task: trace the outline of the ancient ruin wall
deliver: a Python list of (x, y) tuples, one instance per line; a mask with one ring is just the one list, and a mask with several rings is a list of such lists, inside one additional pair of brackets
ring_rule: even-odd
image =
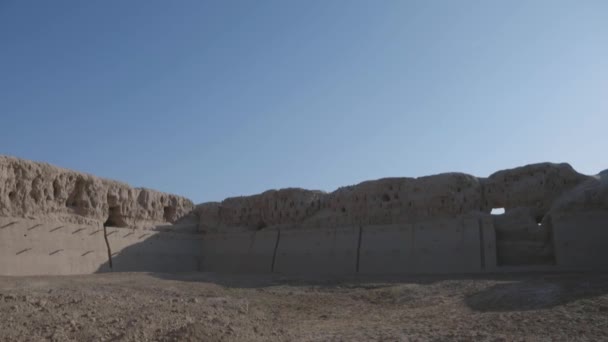
[(541, 163), (499, 171), (482, 180), (484, 204), (486, 208), (497, 208), (504, 207), (507, 211), (511, 209), (525, 207), (533, 211), (536, 216), (543, 216), (547, 213), (558, 198), (584, 182), (592, 179), (595, 177), (583, 175), (577, 172), (568, 164), (561, 164)]
[(543, 219), (557, 199), (579, 185), (594, 178), (577, 173), (569, 164), (539, 163), (497, 172), (485, 179), (462, 173), (448, 173), (416, 178), (387, 178), (363, 182), (359, 184), (340, 188), (330, 193), (300, 189), (271, 190), (257, 195), (229, 198), (221, 202), (205, 203), (198, 205), (192, 214), (199, 223), (202, 231), (214, 232), (228, 231), (238, 228), (245, 230), (255, 230), (282, 225), (301, 227), (332, 228), (338, 226), (363, 225), (380, 225), (425, 222), (474, 214), (489, 214), (493, 208), (505, 208), (508, 212), (518, 208), (526, 208), (531, 220)]
[[(194, 207), (188, 199), (145, 189), (134, 189), (125, 184), (51, 166), (7, 157), (0, 157), (0, 243), (1, 251), (0, 274), (68, 274), (107, 271), (112, 259), (116, 271), (205, 271), (251, 273), (267, 272), (297, 274), (364, 274), (473, 273), (498, 271), (608, 269), (605, 243), (608, 239), (608, 171), (592, 176), (581, 175), (566, 164), (541, 163), (500, 171), (484, 179), (461, 173), (449, 173), (417, 178), (386, 178), (344, 187), (330, 193), (294, 188), (268, 191), (258, 195), (229, 198), (221, 202), (204, 203)], [(196, 227), (200, 234), (187, 234), (174, 227)], [(506, 208), (504, 215), (490, 215), (491, 208)], [(142, 231), (137, 227), (155, 227), (156, 232)], [(159, 228), (162, 223), (171, 233)]]
[(184, 272), (198, 271), (202, 244), (200, 235), (161, 231), (142, 230), (130, 228), (106, 227), (105, 229), (99, 224), (93, 225), (51, 222), (43, 219), (39, 220), (10, 217), (0, 217), (0, 275), (56, 275), (87, 274), (114, 271)]
[(111, 271), (198, 271), (201, 241), (199, 236), (190, 233), (192, 225), (172, 225), (193, 209), (192, 201), (182, 197), (142, 188), (133, 188), (126, 184), (41, 163), (0, 156), (0, 275), (81, 274)]
[(318, 212), (321, 206), (321, 200), (326, 194), (320, 191), (308, 190), (293, 188), (288, 188), (279, 190), (270, 190), (258, 195), (228, 198), (220, 203), (216, 202), (204, 203), (197, 206), (191, 215), (199, 223), (201, 230), (210, 232), (227, 230), (231, 227), (257, 230), (276, 225), (301, 223), (307, 218)]
[(126, 184), (45, 164), (0, 155), (0, 216), (49, 219), (62, 222), (68, 222), (85, 224), (106, 223), (111, 226), (126, 227), (145, 227), (174, 222), (192, 210), (193, 206), (191, 201), (182, 197), (142, 188), (133, 188)]
[[(242, 268), (245, 272), (249, 266), (234, 260), (247, 259), (246, 249), (231, 252), (238, 244), (252, 246), (260, 232), (276, 232), (276, 245), (266, 244), (265, 259), (256, 269), (272, 269), (276, 272), (292, 273), (328, 270), (334, 259), (342, 255), (344, 263), (339, 269), (357, 269), (356, 273), (377, 272), (417, 273), (498, 271), (524, 267), (561, 267), (568, 264), (573, 269), (582, 268), (582, 261), (565, 262), (572, 255), (581, 255), (594, 242), (577, 237), (574, 221), (587, 222), (586, 232), (601, 237), (602, 215), (608, 216), (608, 188), (601, 187), (603, 177), (582, 175), (567, 164), (539, 163), (497, 172), (484, 179), (461, 173), (448, 173), (416, 178), (385, 178), (340, 188), (330, 193), (300, 189), (286, 189), (266, 192), (258, 195), (229, 198), (221, 202), (205, 203), (197, 206), (190, 216), (197, 221), (202, 232), (212, 234), (209, 238), (233, 249), (225, 248), (216, 255), (210, 253), (211, 244), (205, 244), (206, 265), (214, 265), (213, 270)], [(594, 219), (564, 217), (568, 210), (577, 214), (592, 208), (601, 210), (604, 214), (593, 213)], [(343, 252), (338, 247), (343, 239), (348, 239), (348, 247)], [(503, 215), (490, 215), (493, 208), (504, 208)], [(250, 238), (252, 244), (243, 244), (241, 240)], [(585, 258), (585, 265), (598, 265)], [(227, 260), (233, 260), (230, 267), (224, 267)], [(340, 231), (333, 241), (331, 233)], [(272, 255), (272, 265), (266, 260)], [(563, 246), (579, 246), (570, 249)]]

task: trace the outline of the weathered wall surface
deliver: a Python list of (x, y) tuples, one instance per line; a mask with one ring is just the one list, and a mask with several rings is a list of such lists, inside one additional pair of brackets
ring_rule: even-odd
[(363, 228), (360, 257), (359, 273), (366, 274), (411, 274), (466, 273), (480, 273), (483, 267), (480, 249), (482, 245), (479, 227), (477, 220), (452, 219), (432, 224), (417, 224), (413, 225), (401, 224), (386, 226), (372, 226)]
[(485, 179), (461, 173), (449, 173), (417, 178), (388, 178), (364, 182), (357, 185), (344, 187), (330, 193), (300, 189), (273, 190), (258, 195), (229, 198), (221, 202), (199, 204), (192, 213), (202, 231), (217, 232), (236, 230), (255, 230), (278, 225), (289, 225), (304, 228), (331, 228), (339, 226), (409, 224), (455, 218), (474, 213), (490, 213), (492, 208), (504, 207), (508, 211), (519, 208), (527, 208), (532, 219), (543, 218), (556, 199), (591, 178), (578, 173), (568, 164), (540, 163), (498, 172)]
[(112, 255), (112, 266), (110, 270), (107, 246), (104, 237), (103, 225), (86, 225), (8, 217), (0, 217), (0, 275), (64, 275), (116, 271), (184, 272), (200, 270), (201, 240), (199, 235), (109, 227), (105, 228)]
[(496, 172), (486, 179), (482, 179), (484, 208), (505, 208), (507, 212), (513, 209), (526, 208), (529, 212), (531, 217), (540, 222), (553, 205), (556, 200), (577, 186), (592, 178), (578, 173), (569, 165), (564, 163), (559, 164), (541, 163)]
[(101, 266), (109, 260), (103, 237), (103, 229), (99, 226), (94, 226), (60, 223), (52, 223), (45, 221), (6, 217), (0, 217), (0, 275), (38, 275), (47, 274), (58, 275), (95, 273)]
[(324, 193), (319, 191), (292, 188), (277, 190), (270, 190), (257, 195), (228, 198), (221, 202), (204, 203), (197, 206), (191, 215), (199, 222), (201, 230), (209, 232), (219, 232), (237, 228), (253, 230), (261, 229), (271, 226), (299, 223), (319, 211)]
[(24, 217), (49, 219), (81, 224), (90, 224), (109, 221), (113, 225), (139, 227), (147, 227), (162, 223), (173, 222), (185, 215), (192, 209), (193, 205), (190, 200), (178, 196), (141, 188), (133, 188), (126, 184), (56, 167), (45, 163), (39, 163), (0, 155), (0, 216)]
[(551, 224), (548, 218), (544, 218), (544, 224), (541, 216), (535, 219), (535, 208), (531, 209), (527, 208), (518, 208), (508, 211), (503, 215), (494, 216), (494, 224), (497, 243), (497, 262), (499, 266), (512, 266), (536, 264), (539, 265), (555, 263), (553, 241)]
[(482, 266), (481, 253), (480, 249), (482, 244), (478, 222), (474, 221), (465, 221), (459, 219), (433, 223), (416, 224), (414, 227), (414, 239), (415, 273), (477, 273), (482, 271)]
[(47, 164), (0, 156), (0, 274), (15, 275), (50, 274), (84, 274), (96, 272), (110, 271), (108, 252), (103, 225), (107, 226), (107, 236), (112, 255), (112, 271), (150, 271), (165, 272), (198, 270), (200, 266), (201, 243), (200, 235), (178, 233), (172, 231), (196, 231), (197, 223), (176, 225), (170, 224), (184, 217), (193, 207), (192, 202), (182, 197), (141, 188), (133, 188), (123, 183), (99, 178), (94, 176), (60, 168)]
[(328, 195), (322, 205), (322, 211), (308, 220), (320, 226), (351, 224), (377, 225), (401, 223), (413, 223), (439, 219), (456, 217), (468, 212), (480, 210), (481, 187), (478, 179), (469, 175), (458, 173), (447, 173), (438, 175), (416, 178), (387, 178), (374, 181), (367, 181), (354, 186), (344, 187), (337, 190)]
[[(99, 272), (110, 270), (104, 236), (111, 246), (113, 271), (205, 271), (239, 273), (265, 273), (321, 275), (455, 273), (469, 273), (561, 269), (608, 269), (608, 250), (604, 248), (608, 238), (608, 171), (595, 176), (580, 175), (567, 164), (542, 163), (500, 171), (484, 179), (456, 172), (416, 178), (386, 178), (341, 188), (331, 193), (294, 188), (268, 191), (257, 195), (229, 198), (221, 202), (204, 203), (194, 207), (188, 199), (147, 189), (134, 189), (125, 184), (51, 166), (8, 157), (0, 157), (0, 274), (68, 274)], [(506, 208), (504, 215), (490, 215), (491, 208)]]
[(356, 273), (359, 235), (359, 227), (338, 227), (331, 229), (310, 229), (306, 230), (296, 229), (281, 231), (274, 268), (274, 273), (289, 274), (320, 275), (351, 275)]
[(578, 213), (565, 215), (555, 222), (553, 226), (555, 237), (555, 243), (557, 264), (567, 269), (576, 270), (608, 270), (608, 212), (604, 211), (588, 211), (583, 213)]
[(413, 273), (416, 267), (416, 263), (414, 251), (414, 229), (412, 224), (394, 224), (392, 225), (370, 226), (362, 227), (362, 240), (359, 252), (359, 272), (365, 274), (402, 274)]
[(275, 252), (277, 246), (278, 230), (273, 229), (263, 231), (234, 233), (211, 235), (204, 236), (202, 245), (201, 270), (206, 271), (225, 273), (271, 273)]
[(557, 263), (567, 268), (579, 270), (586, 269), (608, 269), (608, 169), (592, 177), (568, 193), (557, 199), (549, 213), (550, 223), (553, 229)]
[[(156, 231), (144, 231), (136, 229), (131, 229), (108, 227), (106, 231), (112, 254), (112, 271), (124, 272), (133, 271), (160, 272), (168, 273), (173, 272), (191, 272), (200, 270), (202, 236), (193, 234)], [(99, 267), (98, 271), (102, 272), (108, 269), (108, 263)]]
[[(585, 253), (585, 247), (592, 242), (583, 238), (575, 239), (577, 229), (572, 222), (588, 222), (585, 229), (604, 242), (600, 232), (604, 223), (599, 219), (568, 218), (585, 210), (608, 211), (608, 190), (601, 176), (586, 176), (578, 173), (568, 164), (540, 163), (497, 172), (484, 179), (461, 173), (449, 173), (417, 178), (386, 178), (341, 188), (331, 193), (294, 189), (271, 191), (258, 195), (226, 199), (222, 202), (200, 204), (191, 214), (199, 224), (199, 230), (216, 234), (280, 229), (274, 267), (274, 272), (327, 273), (467, 273), (533, 269), (560, 269), (566, 257), (560, 254)], [(348, 247), (358, 243), (356, 257), (338, 264), (333, 259), (342, 252), (332, 245), (341, 238)], [(504, 215), (489, 215), (492, 208), (505, 208)], [(335, 234), (340, 229), (351, 233)], [(361, 236), (353, 233), (358, 228)], [(223, 245), (232, 245), (226, 239)]]

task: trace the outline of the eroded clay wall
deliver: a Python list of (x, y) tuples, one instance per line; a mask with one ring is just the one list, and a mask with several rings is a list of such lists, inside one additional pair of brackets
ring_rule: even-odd
[(580, 213), (567, 214), (557, 219), (554, 225), (557, 264), (567, 269), (574, 270), (608, 270), (608, 212), (604, 211), (593, 210)]
[(8, 217), (0, 217), (0, 275), (57, 275), (88, 274), (100, 272), (119, 271), (188, 272), (200, 270), (201, 239), (200, 235), (110, 227), (105, 228), (112, 255), (112, 269), (110, 266), (107, 247), (104, 237), (103, 225), (86, 225)]
[(535, 220), (534, 210), (526, 208), (518, 208), (509, 211), (502, 215), (495, 215), (493, 223), (495, 227), (497, 255), (497, 262), (499, 266), (540, 265), (547, 265), (555, 263), (555, 256), (552, 221), (549, 216), (540, 216)]
[[(478, 179), (469, 175), (458, 173), (448, 173), (438, 175), (416, 178), (387, 178), (374, 181), (363, 182), (357, 185), (338, 189), (327, 196), (322, 207), (322, 212), (309, 220), (319, 222), (321, 226), (325, 224), (347, 224), (378, 225), (400, 223), (412, 223), (445, 218), (453, 218), (472, 211), (477, 211), (480, 207), (481, 189)], [(325, 217), (334, 218), (333, 223), (331, 220), (323, 222)]]
[[(332, 229), (321, 229), (313, 228), (303, 229), (286, 226), (279, 230), (207, 235), (203, 239), (203, 253), (201, 271), (225, 273), (269, 273), (312, 276), (352, 276), (358, 274), (432, 274), (480, 273), (485, 271), (482, 250), (483, 244), (478, 218), (445, 220), (432, 224), (336, 227)], [(490, 262), (492, 257), (488, 256)]]
[[(258, 195), (237, 197), (193, 206), (187, 199), (146, 189), (132, 188), (124, 184), (44, 164), (0, 156), (0, 256), (0, 274), (64, 274), (87, 273), (110, 270), (105, 237), (110, 245), (113, 270), (173, 272), (204, 270), (213, 272), (298, 274), (319, 275), (465, 273), (541, 269), (605, 268), (602, 258), (608, 207), (608, 171), (592, 176), (581, 175), (567, 164), (541, 163), (500, 171), (484, 179), (461, 173), (449, 173), (417, 178), (386, 178), (344, 187), (330, 193), (294, 188), (268, 191)], [(504, 208), (507, 212), (498, 216), (490, 216), (492, 208)], [(109, 226), (104, 234), (103, 225)]]
[(108, 223), (119, 226), (146, 227), (169, 222), (174, 222), (192, 210), (193, 206), (191, 201), (182, 197), (142, 188), (133, 188), (126, 184), (53, 166), (48, 164), (29, 161), (11, 157), (0, 156), (0, 216), (35, 218), (43, 220), (56, 220), (69, 223), (85, 224)]
[(290, 229), (281, 231), (274, 268), (274, 273), (287, 274), (324, 275), (352, 275), (356, 273), (359, 238), (359, 227), (353, 226), (351, 227), (338, 227), (331, 229)]
[(103, 229), (99, 226), (90, 226), (6, 217), (0, 217), (0, 275), (53, 275), (88, 274), (97, 272), (109, 259), (103, 237)]
[[(461, 173), (449, 173), (417, 178), (386, 178), (344, 187), (330, 193), (300, 189), (288, 189), (266, 192), (259, 195), (229, 198), (221, 202), (205, 203), (198, 206), (191, 215), (199, 224), (199, 231), (221, 235), (226, 232), (280, 230), (274, 271), (314, 273), (352, 273), (350, 267), (334, 266), (333, 258), (340, 253), (332, 247), (337, 229), (346, 230), (360, 228), (359, 249), (355, 263), (359, 271), (385, 273), (466, 273), (493, 270), (521, 270), (527, 267), (547, 268), (558, 267), (556, 245), (563, 235), (555, 235), (553, 229), (556, 213), (566, 210), (575, 211), (588, 207), (608, 210), (608, 190), (597, 190), (601, 177), (580, 175), (568, 164), (539, 163), (497, 172), (484, 179)], [(493, 208), (502, 208), (506, 211), (503, 215), (489, 216)], [(348, 233), (343, 237), (350, 246), (353, 234)]]
[(549, 213), (553, 229), (557, 263), (569, 269), (580, 270), (608, 270), (608, 169), (596, 175), (578, 186), (569, 193), (556, 200)]
[(583, 175), (575, 171), (570, 165), (563, 163), (559, 164), (541, 163), (499, 171), (482, 180), (484, 207), (489, 208), (504, 208), (508, 211), (517, 208), (527, 208), (532, 211), (533, 216), (542, 218), (549, 210), (557, 199), (592, 177)]
[[(113, 271), (123, 272), (132, 271), (159, 272), (169, 273), (174, 272), (191, 272), (200, 270), (202, 237), (197, 234), (179, 233), (164, 231), (146, 231), (113, 227), (106, 227), (107, 235), (112, 254)], [(103, 264), (100, 268), (101, 272), (108, 268)]]
[(279, 231), (275, 229), (265, 231), (236, 233), (226, 234), (212, 234), (204, 236), (202, 245), (201, 270), (209, 272), (230, 273), (272, 273), (273, 264)]
[(356, 185), (340, 188), (330, 193), (300, 189), (287, 189), (268, 191), (258, 195), (229, 198), (221, 202), (204, 203), (197, 206), (191, 214), (193, 220), (199, 222), (200, 231), (218, 233), (237, 230), (257, 230), (286, 224), (306, 228), (328, 228), (357, 225), (371, 225), (414, 224), (461, 217), (472, 214), (490, 213), (493, 208), (504, 208), (508, 211), (526, 208), (532, 220), (542, 220), (556, 200), (591, 177), (577, 173), (569, 164), (540, 163), (498, 172), (484, 179), (461, 173), (448, 173), (416, 178), (387, 178), (363, 182)]
[(366, 274), (403, 274), (478, 273), (484, 271), (481, 248), (483, 244), (478, 219), (453, 219), (423, 224), (399, 224), (387, 226), (373, 226), (363, 227), (360, 255), (359, 273)]

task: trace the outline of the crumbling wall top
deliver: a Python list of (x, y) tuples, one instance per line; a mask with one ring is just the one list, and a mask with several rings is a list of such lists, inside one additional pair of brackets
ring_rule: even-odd
[(45, 163), (34, 162), (6, 156), (0, 156), (0, 216), (10, 216), (38, 218), (42, 217), (76, 223), (107, 222), (112, 225), (138, 227), (175, 221), (189, 212), (193, 207), (192, 202), (185, 198), (148, 189), (131, 187), (127, 184), (61, 168)]

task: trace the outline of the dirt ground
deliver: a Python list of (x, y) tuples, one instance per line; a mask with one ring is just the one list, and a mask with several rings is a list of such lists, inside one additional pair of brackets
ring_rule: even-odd
[(109, 273), (83, 276), (47, 277), (0, 277), (0, 341), (377, 341), (608, 341), (608, 274), (531, 275), (455, 278), (424, 277), (383, 280), (352, 279), (339, 282), (329, 280), (312, 282), (301, 279), (280, 277), (223, 276), (205, 273), (176, 275), (137, 273)]

